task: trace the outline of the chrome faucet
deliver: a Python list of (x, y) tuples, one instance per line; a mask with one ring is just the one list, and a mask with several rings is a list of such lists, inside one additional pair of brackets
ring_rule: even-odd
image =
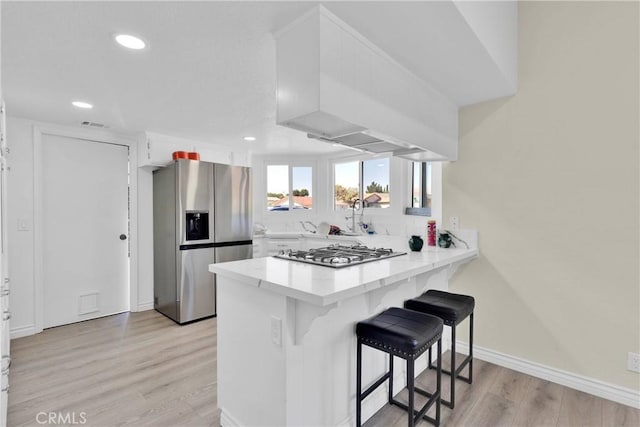
[(359, 198), (355, 198), (352, 202), (351, 206), (352, 212), (351, 216), (345, 216), (345, 220), (351, 220), (351, 226), (347, 225), (348, 231), (355, 233), (356, 231), (356, 204), (360, 210), (360, 221), (357, 223), (360, 225), (362, 221), (362, 217), (363, 213), (364, 205)]
[[(300, 221), (300, 223), (302, 227), (306, 232), (313, 233), (317, 233), (317, 227), (313, 222), (309, 221)], [(309, 230), (306, 226), (306, 224), (307, 224), (313, 227), (313, 230)]]

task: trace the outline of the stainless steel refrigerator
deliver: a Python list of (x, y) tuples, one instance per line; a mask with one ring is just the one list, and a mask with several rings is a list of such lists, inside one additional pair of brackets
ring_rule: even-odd
[(153, 172), (154, 276), (154, 309), (181, 324), (216, 315), (216, 292), (215, 275), (208, 271), (208, 264), (252, 258), (252, 226), (251, 177), (249, 168), (181, 159)]

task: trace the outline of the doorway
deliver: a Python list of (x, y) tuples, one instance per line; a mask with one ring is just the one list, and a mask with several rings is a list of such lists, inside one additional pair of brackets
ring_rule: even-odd
[(129, 311), (132, 306), (131, 295), (131, 261), (130, 156), (131, 145), (114, 140), (57, 132), (41, 132), (35, 140), (34, 152), (38, 158), (35, 166), (38, 171), (36, 200), (40, 203), (36, 208), (36, 261), (38, 265), (36, 270), (36, 330), (47, 328)]

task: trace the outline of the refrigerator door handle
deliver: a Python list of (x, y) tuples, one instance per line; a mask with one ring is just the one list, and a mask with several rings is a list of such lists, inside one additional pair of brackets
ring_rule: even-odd
[(214, 246), (216, 248), (234, 246), (252, 245), (254, 241), (250, 240), (239, 240), (241, 241), (237, 241), (219, 242), (215, 243)]
[(215, 243), (211, 242), (212, 243), (207, 243), (187, 244), (183, 244), (179, 245), (179, 249), (180, 251), (191, 250), (204, 249), (209, 248), (213, 248), (215, 247)]

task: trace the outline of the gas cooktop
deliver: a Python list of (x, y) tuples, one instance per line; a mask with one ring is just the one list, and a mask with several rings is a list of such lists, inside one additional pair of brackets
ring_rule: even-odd
[(370, 248), (366, 246), (359, 245), (351, 246), (335, 244), (330, 246), (306, 250), (294, 250), (282, 251), (273, 257), (289, 260), (330, 267), (338, 268), (356, 265), (368, 262), (376, 261), (407, 254), (404, 252), (395, 252), (391, 249), (379, 248)]

